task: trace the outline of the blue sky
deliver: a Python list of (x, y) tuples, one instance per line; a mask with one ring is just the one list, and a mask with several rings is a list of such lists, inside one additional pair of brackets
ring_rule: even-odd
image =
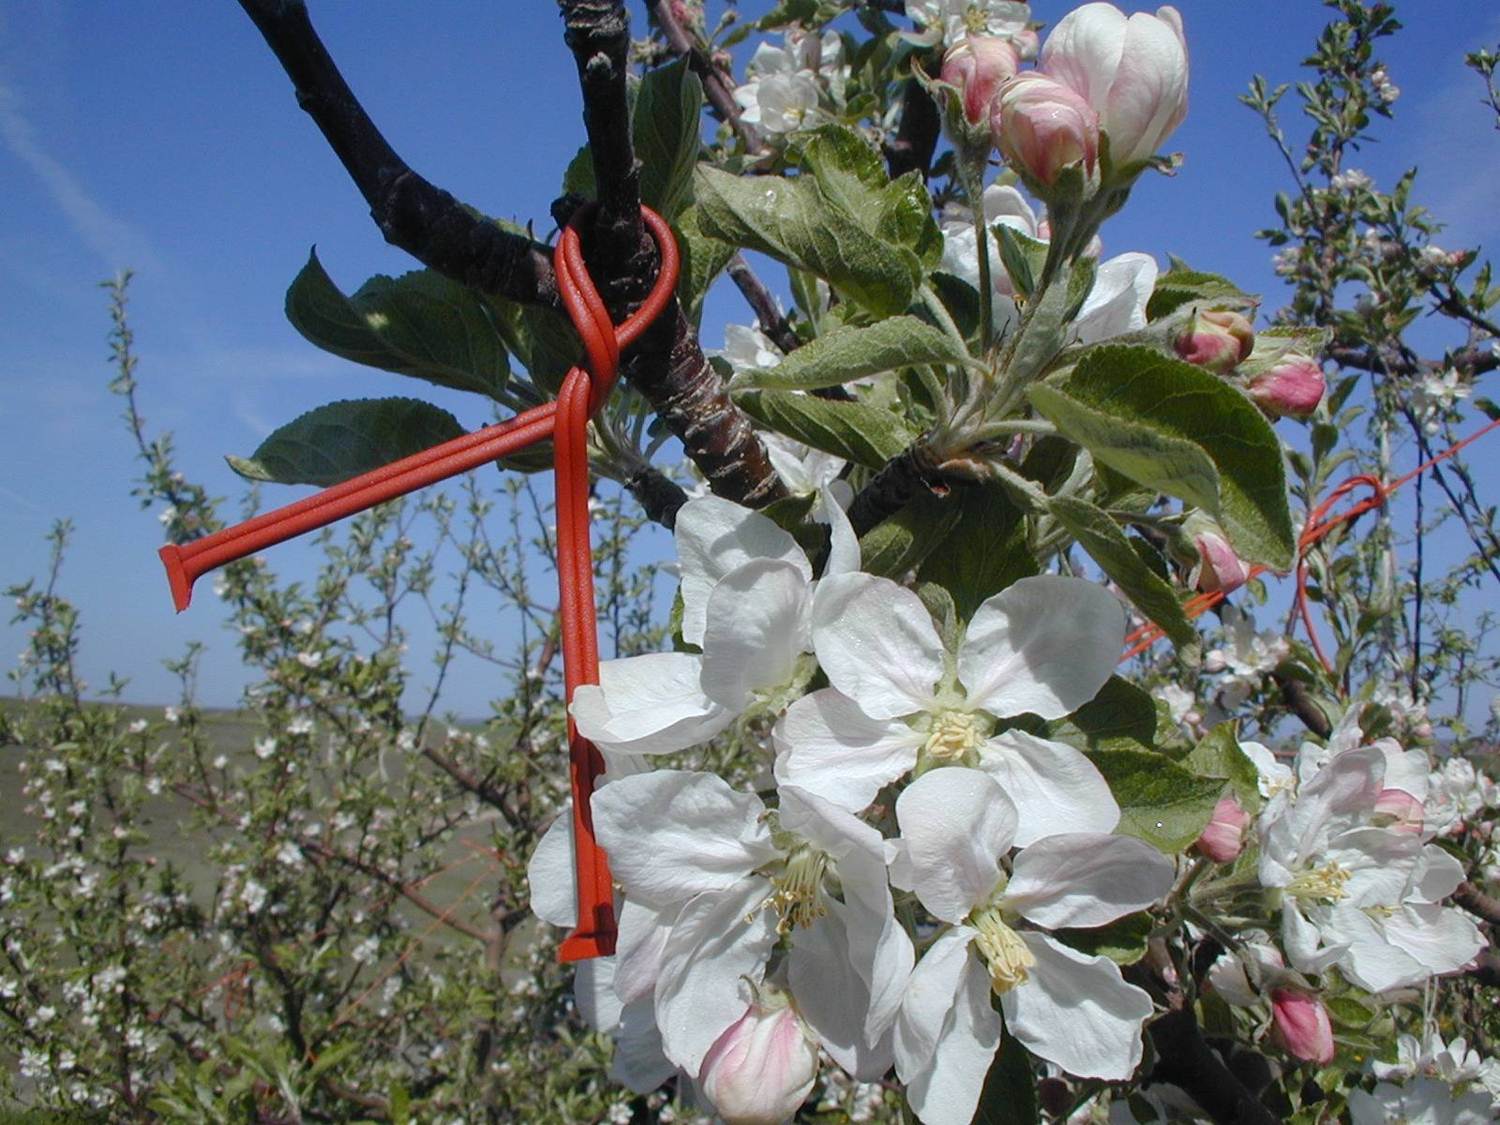
[[(286, 78), (237, 4), (172, 1), (127, 5), (100, 0), (0, 0), (0, 340), (0, 583), (41, 572), (47, 526), (63, 515), (78, 525), (64, 588), (84, 612), (84, 674), (98, 684), (110, 668), (132, 678), (131, 699), (165, 702), (174, 690), (160, 663), (195, 638), (211, 644), (201, 684), (207, 702), (232, 705), (243, 683), (214, 599), (202, 595), (189, 613), (174, 617), (156, 558), (160, 525), (127, 496), (134, 469), (108, 381), (105, 298), (96, 283), (127, 265), (138, 274), (132, 292), (143, 405), (151, 426), (176, 432), (181, 469), (224, 496), (240, 492), (221, 455), (248, 452), (275, 426), (329, 399), (415, 393), (438, 399), (470, 426), (487, 420), (472, 401), (341, 361), (310, 348), (282, 317), (282, 295), (314, 243), (331, 276), (349, 290), (375, 272), (400, 273), (415, 263), (383, 242), (354, 188), (292, 97)], [(490, 213), (550, 227), (546, 210), (583, 135), (574, 69), (550, 0), (482, 6), (457, 0), (312, 2), (313, 18), (353, 87), (396, 149), (428, 178)], [(1246, 5), (1225, 0), (1183, 0), (1193, 71), (1190, 116), (1171, 144), (1187, 155), (1178, 177), (1148, 179), (1104, 233), (1108, 253), (1142, 249), (1231, 275), (1275, 308), (1281, 289), (1252, 230), (1272, 222), (1271, 199), (1285, 175), (1253, 115), (1234, 100), (1254, 71), (1293, 80), (1327, 13), (1311, 0)], [(1476, 0), (1430, 0), (1401, 6), (1411, 25), (1384, 52), (1402, 93), (1397, 118), (1360, 162), (1384, 184), (1412, 163), (1423, 168), (1416, 195), (1450, 226), (1444, 246), (1492, 245), (1500, 231), (1500, 139), (1478, 101), (1479, 82), (1460, 65), (1463, 52), (1500, 40), (1500, 11)], [(487, 675), (468, 669), (447, 698), (458, 713), (479, 714), (496, 687)], [(731, 288), (708, 304), (704, 343), (718, 345), (725, 320), (751, 320)], [(16, 627), (0, 628), (0, 664), (11, 667), (25, 640)], [(288, 544), (271, 561), (285, 574), (306, 566), (307, 552)], [(1036, 18), (1055, 22), (1065, 6), (1035, 3)], [(271, 504), (301, 494), (274, 489)], [(741, 0), (751, 15), (770, 4)]]

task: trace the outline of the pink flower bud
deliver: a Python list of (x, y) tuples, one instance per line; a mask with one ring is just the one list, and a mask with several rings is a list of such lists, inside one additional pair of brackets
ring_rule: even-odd
[(1320, 365), (1310, 357), (1296, 352), (1289, 352), (1282, 355), (1268, 367), (1251, 375), (1245, 385), (1249, 395), (1271, 417), (1289, 416), (1300, 418), (1308, 417), (1321, 402), (1325, 389), (1325, 380)]
[(1067, 14), (1051, 31), (1041, 53), (1041, 69), (1078, 92), (1097, 113), (1101, 130), (1109, 139), (1111, 162), (1117, 169), (1137, 165), (1153, 156), (1186, 115), (1189, 61), (1180, 16), (1172, 6), (1160, 7), (1155, 15), (1139, 12), (1128, 17), (1109, 3), (1088, 3)]
[(1330, 1020), (1326, 1009), (1319, 998), (1315, 995), (1290, 988), (1275, 988), (1271, 993), (1274, 1036), (1281, 1046), (1296, 1058), (1325, 1065), (1333, 1060), (1334, 1045)]
[(705, 1058), (698, 1078), (703, 1092), (728, 1125), (776, 1125), (791, 1118), (811, 1092), (818, 1068), (818, 1053), (799, 1016), (791, 1007), (764, 1007), (758, 1000), (713, 1043)]
[(1388, 820), (1386, 826), (1395, 831), (1420, 835), (1425, 827), (1425, 811), (1423, 803), (1407, 791), (1395, 788), (1385, 788), (1378, 796), (1373, 811), (1376, 816)]
[(1019, 60), (1016, 49), (1007, 38), (993, 36), (968, 36), (951, 47), (945, 55), (940, 74), (940, 80), (962, 91), (965, 116), (972, 125), (988, 119), (992, 104), (1002, 85), (1017, 74)]
[(1008, 162), (1031, 181), (1050, 188), (1064, 168), (1083, 163), (1085, 173), (1092, 178), (1096, 167), (1099, 135), (1097, 115), (1087, 102), (1070, 88), (1034, 71), (1012, 78), (999, 95), (991, 115), (991, 130)]
[(1179, 357), (1187, 362), (1220, 374), (1227, 374), (1251, 354), (1255, 341), (1253, 327), (1247, 318), (1238, 312), (1217, 310), (1196, 313), (1190, 325), (1174, 340), (1174, 349)]
[(1252, 819), (1249, 813), (1243, 809), (1233, 795), (1227, 795), (1219, 800), (1208, 823), (1195, 846), (1200, 853), (1218, 863), (1229, 863), (1236, 859), (1243, 849), (1245, 833)]
[(1014, 35), (1012, 40), (1020, 59), (1029, 61), (1036, 58), (1040, 48), (1040, 39), (1035, 29), (1027, 28)]
[(1226, 539), (1212, 531), (1203, 530), (1193, 538), (1201, 560), (1190, 578), (1196, 588), (1205, 593), (1219, 591), (1227, 594), (1243, 585), (1250, 577), (1248, 567), (1236, 554)]

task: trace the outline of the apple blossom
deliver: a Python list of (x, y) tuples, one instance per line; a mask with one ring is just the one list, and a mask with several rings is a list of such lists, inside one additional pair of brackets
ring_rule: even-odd
[(1334, 1054), (1332, 1028), (1326, 1007), (1316, 995), (1295, 988), (1284, 987), (1271, 990), (1271, 999), (1274, 1034), (1278, 1042), (1294, 1057), (1321, 1065), (1331, 1062)]
[(882, 786), (913, 770), (948, 765), (972, 766), (996, 778), (1019, 809), (1018, 843), (1024, 846), (1065, 827), (1109, 831), (1119, 822), (1120, 810), (1098, 770), (1078, 749), (1015, 729), (993, 734), (997, 719), (1029, 713), (1044, 719), (1060, 719), (1091, 699), (1109, 678), (1122, 645), (1126, 617), (1120, 604), (1100, 587), (1085, 580), (1044, 575), (1024, 578), (980, 605), (956, 654), (947, 652), (917, 594), (891, 581), (857, 572), (824, 579), (813, 614), (813, 645), (831, 686), (797, 700), (775, 728), (778, 781), (803, 787), (852, 812), (866, 808)]
[(778, 1125), (792, 1116), (810, 1094), (818, 1071), (818, 1053), (815, 1040), (805, 1029), (795, 1010), (774, 989), (761, 990), (740, 1019), (722, 1033), (706, 1054), (699, 1078), (699, 1086), (727, 1125)]
[(1271, 417), (1291, 416), (1297, 418), (1308, 417), (1322, 400), (1326, 385), (1321, 366), (1316, 360), (1297, 352), (1285, 352), (1263, 367), (1246, 365), (1242, 370), (1246, 392)]
[(1064, 169), (1080, 167), (1087, 182), (1096, 172), (1099, 144), (1099, 116), (1075, 90), (1038, 72), (1026, 72), (1006, 82), (991, 110), (991, 128), (996, 144), (1010, 164), (1040, 196), (1053, 186)]
[(1042, 48), (1040, 63), (1043, 72), (1077, 92), (1097, 113), (1101, 132), (1108, 138), (1111, 166), (1126, 171), (1152, 157), (1187, 114), (1188, 62), (1181, 18), (1175, 7), (1162, 6), (1155, 15), (1137, 13), (1127, 17), (1110, 3), (1089, 3), (1070, 12), (1053, 28)]
[(1216, 805), (1210, 820), (1195, 845), (1198, 851), (1217, 863), (1228, 863), (1237, 858), (1243, 849), (1245, 833), (1252, 819), (1231, 793), (1221, 798)]
[(1193, 542), (1201, 560), (1194, 569), (1188, 581), (1198, 589), (1205, 592), (1222, 591), (1225, 595), (1241, 587), (1250, 577), (1249, 567), (1239, 558), (1226, 538), (1215, 529), (1204, 527), (1195, 534)]
[(918, 43), (951, 46), (969, 36), (1010, 37), (1025, 36), (1030, 18), (1029, 4), (1012, 0), (905, 0), (905, 13), (922, 32), (907, 37)]
[(1243, 314), (1229, 310), (1207, 310), (1196, 312), (1188, 326), (1172, 342), (1176, 354), (1185, 361), (1220, 374), (1227, 374), (1252, 353), (1255, 341), (1253, 327)]
[[(1172, 862), (1141, 840), (1093, 833), (1061, 834), (1037, 841), (1003, 864), (1016, 838), (1019, 813), (996, 782), (977, 770), (941, 769), (923, 775), (905, 789), (895, 803), (900, 835), (891, 852), (891, 883), (914, 892), (926, 910), (948, 925), (912, 972), (895, 1026), (895, 1063), (913, 1109), (926, 1125), (970, 1120), (999, 1043), (1002, 1015), (1006, 1029), (1032, 1052), (1077, 1076), (1116, 1080), (1128, 1077), (1142, 1057), (1141, 1027), (1153, 1008), (1148, 994), (1122, 980), (1119, 968), (1105, 957), (1080, 954), (1045, 931), (1050, 929), (1100, 926), (1148, 906), (1166, 894), (1175, 876)], [(998, 996), (1000, 1013), (991, 1007), (990, 995)]]
[(961, 91), (965, 117), (973, 125), (988, 119), (991, 105), (1004, 82), (1016, 75), (1020, 61), (1016, 48), (1009, 39), (987, 36), (968, 36), (947, 50), (944, 56), (940, 76), (941, 81)]

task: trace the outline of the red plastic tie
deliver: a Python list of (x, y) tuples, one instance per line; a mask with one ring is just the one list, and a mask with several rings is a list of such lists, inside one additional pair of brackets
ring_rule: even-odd
[[(1307, 552), (1336, 528), (1384, 505), (1391, 494), (1438, 464), (1450, 458), (1500, 426), (1500, 419), (1496, 419), (1403, 475), (1385, 484), (1371, 474), (1360, 474), (1341, 482), (1309, 514), (1299, 539), (1296, 572), (1296, 605), (1314, 650), (1325, 669), (1331, 673), (1334, 669), (1322, 647), (1314, 622), (1307, 590)], [(1158, 625), (1147, 622), (1125, 638), (1126, 650), (1120, 658), (1120, 663), (1145, 652), (1166, 634)], [(1194, 619), (1225, 600), (1227, 595), (1223, 590), (1195, 595), (1183, 604), (1186, 617)], [(1337, 503), (1357, 488), (1369, 488), (1372, 494), (1334, 515), (1329, 514)], [(1247, 577), (1253, 578), (1271, 569), (1256, 563), (1249, 569)]]
[[(206, 572), (374, 506), (512, 454), (548, 438), (553, 438), (560, 613), (566, 699), (570, 704), (577, 686), (598, 683), (599, 665), (588, 498), (587, 427), (618, 379), (620, 356), (668, 306), (675, 292), (680, 263), (677, 244), (665, 219), (643, 206), (642, 217), (658, 248), (661, 266), (645, 302), (618, 327), (613, 324), (584, 263), (579, 227), (594, 207), (580, 208), (562, 232), (553, 255), (561, 302), (582, 340), (587, 364), (569, 370), (556, 402), (533, 408), (503, 423), (475, 431), (364, 474), (296, 502), (181, 546), (172, 543), (160, 549), (177, 611), (187, 608), (195, 580)], [(612, 880), (606, 856), (593, 835), (590, 797), (604, 764), (596, 748), (579, 734), (569, 716), (568, 731), (578, 907), (578, 928), (561, 943), (560, 959), (566, 962), (613, 954), (616, 941)]]

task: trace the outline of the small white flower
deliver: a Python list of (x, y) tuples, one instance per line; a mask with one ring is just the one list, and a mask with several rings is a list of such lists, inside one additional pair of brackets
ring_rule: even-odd
[(312, 717), (305, 715), (298, 715), (289, 721), (286, 728), (288, 734), (299, 736), (308, 735), (314, 731), (314, 723)]
[(170, 724), (175, 724), (179, 722), (180, 718), (180, 711), (178, 707), (174, 706), (168, 706), (164, 708), (163, 715), (164, 720)]
[(906, 15), (922, 30), (922, 34), (908, 37), (918, 42), (930, 44), (941, 42), (946, 47), (972, 35), (1014, 38), (1025, 30), (1030, 20), (1029, 4), (1007, 0), (906, 0)]
[(148, 724), (145, 719), (136, 719), (129, 724), (127, 728), (128, 732), (132, 734), (139, 734), (147, 730)]
[(379, 947), (379, 942), (376, 937), (370, 936), (358, 943), (350, 952), (350, 957), (357, 963), (366, 964), (374, 961), (378, 955)]
[(239, 898), (249, 914), (257, 914), (264, 906), (268, 897), (268, 891), (264, 886), (253, 880), (247, 880), (241, 888), (239, 894)]
[(322, 653), (317, 651), (304, 651), (298, 653), (296, 658), (299, 664), (308, 669), (314, 669), (318, 667), (322, 664), (324, 657)]
[(277, 740), (272, 737), (263, 737), (256, 739), (254, 745), (254, 752), (256, 757), (261, 760), (267, 760), (274, 754), (277, 748)]

